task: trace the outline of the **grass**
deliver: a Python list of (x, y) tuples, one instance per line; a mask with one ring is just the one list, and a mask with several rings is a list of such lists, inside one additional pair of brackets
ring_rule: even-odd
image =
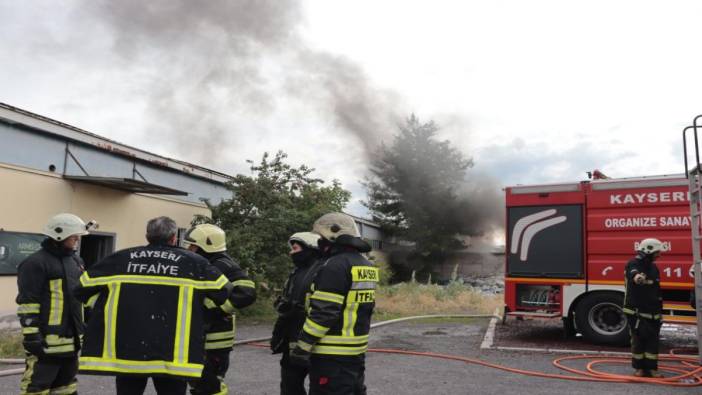
[[(392, 285), (381, 285), (376, 292), (376, 305), (373, 317), (375, 321), (379, 321), (409, 316), (437, 314), (493, 314), (495, 309), (503, 305), (503, 294), (488, 295), (477, 292), (459, 282), (451, 282), (448, 286), (430, 285), (409, 282)], [(265, 324), (274, 322), (277, 317), (277, 313), (273, 307), (273, 297), (261, 294), (255, 303), (237, 313), (237, 324)]]
[(251, 305), (241, 310), (237, 311), (236, 316), (236, 320), (237, 324), (247, 324), (251, 325), (273, 323), (277, 317), (277, 313), (273, 306), (274, 298), (269, 295), (263, 295), (259, 294), (256, 301)]
[(25, 354), (22, 344), (22, 337), (21, 333), (17, 330), (0, 330), (0, 358), (24, 358)]
[[(503, 294), (488, 295), (477, 292), (459, 282), (451, 282), (448, 286), (430, 285), (409, 282), (392, 285), (381, 285), (376, 292), (376, 305), (373, 317), (375, 322), (408, 316), (438, 314), (493, 314), (496, 308), (503, 306)], [(272, 324), (278, 316), (273, 306), (273, 297), (265, 294), (260, 296), (254, 304), (237, 313), (237, 324), (242, 325)], [(14, 330), (0, 330), (0, 358), (19, 358), (24, 357), (21, 332)], [(437, 319), (442, 322), (448, 319)]]
[(446, 286), (419, 284), (415, 282), (408, 282), (382, 287), (376, 291), (376, 306), (374, 314), (375, 321), (397, 318), (406, 316), (440, 314), (493, 314), (496, 308), (501, 307), (503, 303), (503, 294), (490, 295), (482, 294), (458, 282), (453, 282)]

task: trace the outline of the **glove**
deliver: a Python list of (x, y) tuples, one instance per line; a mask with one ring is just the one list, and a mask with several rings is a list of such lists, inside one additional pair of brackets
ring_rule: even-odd
[(310, 352), (304, 350), (298, 346), (290, 351), (289, 358), (290, 356), (290, 364), (296, 366), (306, 368), (310, 366)]
[(270, 341), (270, 348), (272, 352), (272, 354), (277, 354), (285, 352), (287, 347), (286, 346), (286, 339), (281, 337), (272, 337)]
[(23, 341), (23, 346), (27, 353), (31, 354), (38, 357), (45, 355), (44, 348), (44, 343), (42, 339), (38, 337), (26, 337)]
[(274, 325), (270, 342), (270, 348), (273, 354), (281, 353), (287, 351), (286, 347), (288, 340), (286, 335), (288, 324), (287, 320), (283, 317), (279, 316)]
[(636, 284), (640, 285), (644, 283), (646, 279), (646, 275), (642, 273), (639, 273), (635, 275), (633, 279), (635, 284)]

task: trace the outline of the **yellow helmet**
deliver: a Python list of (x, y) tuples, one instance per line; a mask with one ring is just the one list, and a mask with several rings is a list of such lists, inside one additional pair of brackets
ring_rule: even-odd
[(195, 245), (199, 247), (205, 252), (210, 253), (226, 251), (226, 235), (224, 231), (216, 225), (210, 224), (200, 224), (189, 229), (186, 233), (184, 238), (185, 248), (189, 245)]
[(318, 234), (329, 241), (334, 242), (339, 236), (346, 235), (358, 238), (360, 237), (360, 233), (353, 218), (347, 214), (336, 212), (332, 212), (322, 216), (313, 223), (313, 232)]

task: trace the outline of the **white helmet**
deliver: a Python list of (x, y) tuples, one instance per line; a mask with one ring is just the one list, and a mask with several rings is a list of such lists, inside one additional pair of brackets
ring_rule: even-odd
[(322, 216), (313, 223), (313, 232), (330, 241), (333, 242), (341, 235), (348, 235), (356, 238), (360, 237), (360, 233), (353, 218), (344, 213), (332, 212)]
[(663, 243), (659, 240), (654, 238), (648, 238), (641, 241), (638, 246), (638, 251), (643, 252), (647, 254), (653, 254), (657, 252), (662, 252), (664, 249)]
[(75, 215), (68, 213), (62, 213), (51, 218), (46, 225), (42, 233), (47, 236), (57, 241), (62, 241), (71, 236), (76, 235), (80, 236), (89, 234), (88, 230), (97, 224), (93, 221), (90, 221), (87, 225), (82, 219)]
[(289, 238), (288, 242), (291, 246), (295, 242), (305, 247), (314, 249), (318, 249), (318, 240), (321, 238), (318, 234), (310, 232), (299, 232), (294, 234)]

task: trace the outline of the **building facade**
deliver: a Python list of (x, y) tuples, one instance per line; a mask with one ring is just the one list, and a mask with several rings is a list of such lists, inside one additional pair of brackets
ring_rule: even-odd
[(21, 261), (39, 248), (39, 243), (45, 238), (41, 234), (42, 228), (51, 216), (63, 212), (76, 214), (85, 220), (96, 220), (99, 225), (98, 229), (82, 239), (79, 253), (89, 266), (115, 250), (145, 244), (145, 225), (149, 219), (163, 215), (173, 218), (183, 233), (189, 226), (195, 215), (211, 215), (204, 200), (216, 204), (231, 194), (225, 185), (232, 177), (185, 162), (167, 158), (109, 140), (94, 134), (51, 119), (0, 103), (0, 313), (9, 313), (15, 310), (14, 299), (16, 295), (16, 268)]

